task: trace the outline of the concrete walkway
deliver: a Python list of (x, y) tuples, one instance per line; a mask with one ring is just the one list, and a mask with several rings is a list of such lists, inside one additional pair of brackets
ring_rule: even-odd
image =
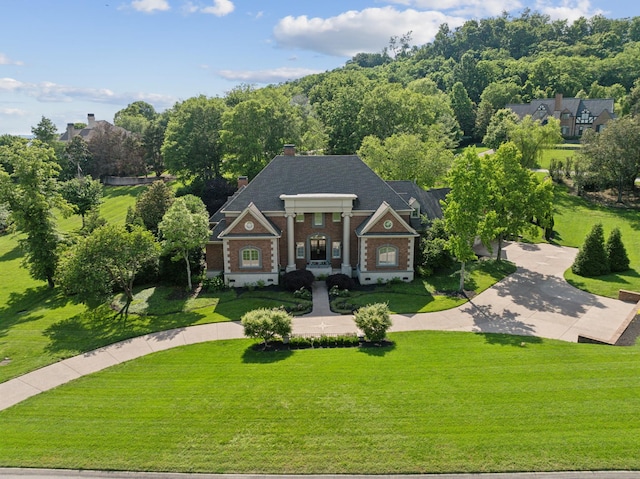
[[(599, 297), (573, 288), (563, 280), (562, 274), (572, 263), (578, 250), (544, 244), (536, 245), (515, 243), (505, 246), (505, 256), (519, 266), (515, 273), (460, 307), (442, 312), (405, 315), (393, 315), (392, 331), (439, 330), (502, 333), (533, 336), (576, 342), (579, 334), (597, 338), (609, 339), (636, 305), (612, 299)], [(243, 329), (239, 322), (226, 322), (199, 325), (154, 333), (120, 342), (64, 360), (0, 384), (0, 411), (30, 397), (85, 375), (102, 370), (113, 365), (165, 349), (208, 341), (243, 337)], [(329, 311), (325, 284), (317, 281), (314, 285), (314, 307), (311, 315), (295, 318), (293, 322), (293, 333), (336, 333), (357, 332), (352, 317), (337, 315)]]

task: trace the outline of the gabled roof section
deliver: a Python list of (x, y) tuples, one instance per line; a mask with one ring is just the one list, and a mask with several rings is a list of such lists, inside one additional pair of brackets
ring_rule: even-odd
[(354, 194), (358, 197), (353, 202), (353, 210), (375, 211), (383, 200), (397, 211), (409, 211), (410, 207), (390, 186), (375, 173), (356, 155), (306, 156), (279, 155), (272, 160), (251, 182), (224, 206), (222, 212), (242, 212), (252, 202), (260, 210), (265, 212), (284, 211), (284, 202), (279, 196), (284, 195), (319, 194)]
[(402, 197), (408, 202), (412, 197), (416, 199), (420, 205), (420, 213), (431, 220), (443, 217), (442, 207), (440, 202), (445, 199), (446, 195), (450, 192), (450, 188), (442, 188), (425, 190), (412, 181), (388, 181), (387, 183)]
[(252, 221), (255, 220), (261, 225), (266, 232), (262, 232), (250, 233), (252, 232), (243, 233), (243, 236), (257, 236), (280, 237), (281, 233), (280, 229), (268, 220), (256, 206), (255, 204), (250, 203), (246, 209), (231, 222), (231, 224), (222, 231), (218, 236), (219, 240), (224, 237), (234, 236), (233, 230), (243, 221), (246, 220), (250, 217)]
[[(587, 109), (592, 115), (597, 117), (605, 110), (613, 115), (614, 103), (614, 99), (591, 99), (569, 98), (562, 98), (560, 111), (565, 112), (569, 112), (574, 116), (579, 116), (583, 109)], [(555, 98), (549, 99), (536, 99), (527, 104), (507, 104), (506, 108), (510, 109), (516, 113), (520, 118), (529, 115), (539, 118), (545, 111), (550, 114), (555, 111)]]
[[(392, 236), (404, 236), (409, 235), (414, 236), (418, 236), (418, 233), (386, 202), (382, 202), (378, 208), (369, 218), (359, 225), (356, 231), (356, 236), (364, 236), (368, 234), (372, 234), (372, 230), (385, 216), (389, 215), (393, 216), (395, 221), (402, 226), (405, 232), (401, 233), (397, 231), (386, 233), (383, 233)], [(380, 235), (382, 233), (378, 232), (374, 234)]]

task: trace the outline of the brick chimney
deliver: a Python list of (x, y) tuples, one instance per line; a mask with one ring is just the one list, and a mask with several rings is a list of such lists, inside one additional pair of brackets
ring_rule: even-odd
[(291, 144), (286, 144), (288, 145), (284, 145), (284, 156), (295, 156), (296, 154), (296, 150), (295, 145)]
[(96, 126), (95, 123), (95, 116), (93, 113), (89, 113), (87, 116), (88, 122), (88, 128), (93, 128)]
[(248, 177), (246, 176), (239, 176), (237, 180), (237, 185), (238, 189), (239, 189), (248, 185)]
[(75, 128), (74, 123), (67, 123), (66, 129), (67, 133), (67, 141), (71, 141), (72, 139), (75, 135)]
[(555, 111), (560, 111), (562, 110), (563, 94), (561, 93), (556, 93), (555, 98), (554, 112)]

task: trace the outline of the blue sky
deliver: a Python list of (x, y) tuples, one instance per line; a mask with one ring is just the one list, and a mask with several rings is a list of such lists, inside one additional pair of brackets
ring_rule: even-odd
[(598, 14), (618, 18), (640, 15), (640, 2), (634, 0), (235, 0), (2, 0), (0, 4), (0, 133), (27, 134), (43, 115), (52, 119), (62, 132), (67, 122), (86, 121), (86, 113), (94, 113), (97, 119), (112, 121), (115, 112), (136, 100), (145, 100), (161, 110), (181, 100), (197, 95), (220, 96), (241, 82), (261, 86), (339, 67), (354, 54), (361, 51), (379, 52), (387, 44), (390, 37), (412, 31), (414, 44), (430, 42), (442, 22), (454, 28), (468, 19), (495, 16), (506, 10), (516, 15), (526, 7), (569, 21)]

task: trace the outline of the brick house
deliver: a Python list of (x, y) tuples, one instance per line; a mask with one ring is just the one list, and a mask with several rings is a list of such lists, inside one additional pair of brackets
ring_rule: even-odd
[(607, 122), (615, 118), (613, 99), (593, 99), (563, 98), (563, 94), (556, 94), (554, 99), (538, 99), (526, 104), (507, 104), (505, 108), (512, 109), (521, 119), (528, 115), (544, 124), (549, 117), (557, 118), (560, 122), (562, 137), (567, 138), (581, 137), (586, 129), (593, 129), (598, 133), (604, 128)]
[(212, 234), (206, 248), (207, 271), (209, 276), (224, 273), (225, 283), (231, 286), (242, 286), (260, 281), (266, 284), (278, 284), (280, 273), (297, 269), (309, 269), (317, 276), (339, 272), (358, 278), (362, 285), (399, 278), (405, 281), (413, 281), (415, 245), (423, 214), (430, 218), (442, 216), (439, 200), (447, 194), (447, 189), (425, 191), (410, 181), (384, 182), (357, 155), (315, 156), (297, 156), (293, 146), (286, 145), (284, 155), (277, 156), (249, 183), (246, 177), (239, 177), (239, 189), (210, 219)]

